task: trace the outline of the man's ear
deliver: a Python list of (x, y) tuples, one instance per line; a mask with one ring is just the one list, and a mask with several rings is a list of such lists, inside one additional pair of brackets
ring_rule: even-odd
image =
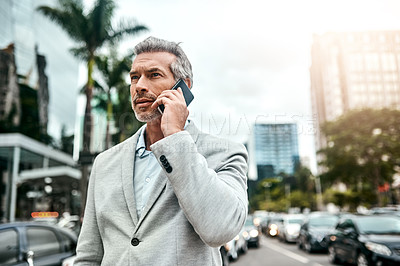
[(187, 86), (191, 89), (192, 86), (191, 81), (189, 78), (187, 78), (184, 80)]

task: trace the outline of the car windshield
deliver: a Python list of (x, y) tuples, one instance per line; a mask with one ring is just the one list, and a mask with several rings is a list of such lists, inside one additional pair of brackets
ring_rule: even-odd
[(245, 223), (246, 228), (248, 226), (254, 226), (253, 220), (251, 219), (247, 219)]
[(338, 217), (334, 216), (326, 216), (322, 217), (318, 217), (312, 218), (309, 220), (309, 224), (310, 226), (319, 227), (331, 227), (335, 226), (338, 220)]
[(356, 220), (357, 225), (361, 233), (368, 234), (400, 234), (400, 218), (398, 217), (371, 216), (369, 217), (358, 217)]
[(289, 219), (288, 222), (290, 224), (302, 224), (303, 222), (303, 220), (301, 219)]

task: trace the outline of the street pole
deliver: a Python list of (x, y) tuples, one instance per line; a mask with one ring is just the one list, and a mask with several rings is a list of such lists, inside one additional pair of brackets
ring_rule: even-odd
[(286, 202), (286, 207), (288, 214), (289, 212), (289, 210), (291, 206), (290, 197), (290, 184), (285, 184), (285, 188)]
[(315, 177), (315, 181), (317, 197), (317, 209), (320, 211), (322, 211), (324, 207), (323, 206), (322, 193), (320, 179), (319, 177)]
[(19, 172), (20, 156), (21, 152), (21, 148), (19, 147), (14, 147), (13, 160), (13, 166), (11, 182), (11, 193), (9, 216), (9, 221), (14, 223), (15, 219), (16, 212), (17, 198), (17, 184)]

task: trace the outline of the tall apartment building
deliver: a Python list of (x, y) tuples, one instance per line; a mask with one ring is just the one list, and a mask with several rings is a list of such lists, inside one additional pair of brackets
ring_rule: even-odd
[(250, 155), (256, 167), (257, 179), (260, 180), (266, 178), (275, 176), (282, 172), (290, 175), (294, 173), (296, 166), (299, 162), (298, 136), (297, 131), (297, 125), (292, 123), (283, 123), (281, 124), (255, 124), (253, 130), (253, 138), (251, 142), (251, 148)]
[(315, 122), (316, 134), (316, 146), (317, 150), (325, 146), (325, 140), (319, 129), (324, 122), (333, 120), (352, 109), (371, 108), (400, 108), (400, 31), (372, 31), (366, 32), (327, 33), (322, 35), (315, 35), (313, 39), (312, 52), (312, 64), (310, 68), (311, 82), (312, 108), (317, 117)]

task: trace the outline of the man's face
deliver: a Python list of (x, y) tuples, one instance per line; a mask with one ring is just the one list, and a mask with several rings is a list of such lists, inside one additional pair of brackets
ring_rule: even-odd
[(157, 108), (151, 108), (152, 103), (155, 101), (162, 91), (171, 89), (175, 82), (174, 76), (170, 69), (170, 65), (176, 60), (176, 56), (167, 52), (154, 52), (152, 53), (143, 53), (138, 55), (133, 62), (130, 73), (131, 85), (130, 89), (132, 102), (132, 107), (138, 120), (144, 122), (149, 122), (161, 116), (161, 115)]

